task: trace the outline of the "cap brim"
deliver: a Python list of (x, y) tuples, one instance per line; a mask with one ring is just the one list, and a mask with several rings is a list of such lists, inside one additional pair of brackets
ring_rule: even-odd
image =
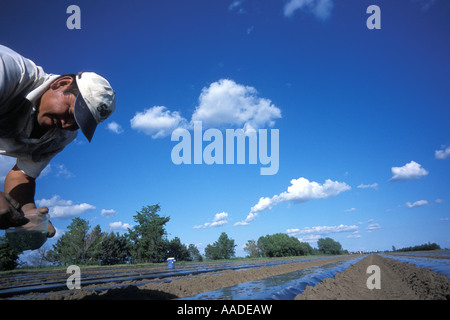
[(79, 93), (76, 98), (74, 106), (74, 114), (75, 120), (81, 130), (90, 143), (91, 141), (97, 126), (97, 123), (81, 94)]

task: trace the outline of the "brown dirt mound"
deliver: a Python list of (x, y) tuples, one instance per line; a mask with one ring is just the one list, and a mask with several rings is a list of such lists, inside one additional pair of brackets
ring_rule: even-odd
[[(450, 281), (448, 277), (442, 274), (438, 274), (431, 270), (426, 268), (419, 268), (416, 266), (405, 262), (401, 262), (371, 254), (357, 263), (352, 265), (345, 270), (334, 277), (325, 279), (320, 283), (313, 287), (309, 286), (304, 290), (302, 294), (296, 296), (295, 300), (450, 300)], [(377, 265), (380, 269), (380, 277), (381, 289), (368, 289), (366, 282), (372, 273), (367, 273), (367, 268), (371, 265)]]
[[(341, 256), (339, 257), (322, 260), (299, 262), (260, 268), (237, 271), (227, 271), (219, 272), (213, 275), (208, 274), (192, 277), (186, 276), (175, 278), (169, 283), (153, 281), (147, 282), (144, 284), (136, 282), (120, 283), (123, 284), (128, 284), (128, 286), (120, 288), (103, 290), (97, 286), (91, 287), (82, 287), (82, 289), (68, 294), (55, 293), (50, 295), (47, 299), (54, 300), (86, 300), (103, 299), (107, 300), (122, 299), (151, 300), (151, 299), (162, 300), (177, 298), (182, 298), (201, 293), (235, 285), (242, 283), (261, 279), (282, 274), (344, 260), (352, 258), (352, 256)], [(96, 288), (98, 291), (90, 291), (85, 289)]]

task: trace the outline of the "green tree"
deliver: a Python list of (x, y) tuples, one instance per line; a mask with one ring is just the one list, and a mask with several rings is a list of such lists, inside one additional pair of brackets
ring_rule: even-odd
[(18, 252), (10, 247), (7, 240), (6, 236), (2, 236), (1, 238), (0, 236), (0, 271), (12, 270), (14, 269), (19, 265), (18, 260), (19, 252)]
[(300, 242), (296, 237), (290, 237), (286, 234), (282, 233), (278, 233), (273, 235), (261, 236), (258, 240), (257, 245), (263, 256), (268, 257), (279, 257), (294, 256), (307, 255), (312, 254), (312, 247), (308, 243)]
[(190, 258), (191, 261), (195, 261), (195, 260), (199, 261), (203, 261), (203, 257), (201, 256), (200, 252), (197, 247), (193, 244), (189, 244), (188, 249), (189, 254)]
[(175, 238), (171, 240), (168, 244), (168, 250), (167, 257), (174, 257), (176, 261), (185, 261), (190, 260), (190, 255), (188, 249), (186, 245), (182, 244), (179, 238), (175, 236)]
[(141, 211), (134, 216), (134, 220), (137, 224), (131, 229), (129, 229), (129, 237), (132, 242), (132, 251), (131, 249), (132, 258), (137, 262), (162, 262), (166, 258), (167, 244), (167, 234), (165, 229), (165, 225), (170, 219), (170, 217), (162, 217), (157, 214), (160, 210), (159, 204), (144, 206)]
[(85, 245), (88, 257), (88, 263), (91, 264), (98, 264), (101, 256), (102, 254), (102, 241), (103, 241), (106, 234), (102, 233), (101, 229), (99, 225), (97, 225), (87, 234), (86, 238)]
[(260, 249), (257, 244), (254, 240), (248, 240), (245, 246), (244, 251), (246, 251), (248, 253), (248, 257), (252, 258), (256, 258), (261, 257), (262, 254)]
[(222, 232), (217, 241), (211, 245), (207, 245), (205, 249), (205, 256), (209, 259), (215, 259), (213, 260), (222, 259), (229, 259), (235, 256), (235, 248), (236, 246), (233, 239), (230, 239), (226, 233)]
[(66, 265), (77, 264), (97, 264), (101, 249), (101, 243), (103, 235), (102, 235), (100, 227), (97, 225), (90, 233), (89, 231), (90, 227), (88, 221), (81, 218), (77, 217), (72, 219), (71, 223), (68, 227), (68, 232), (64, 233), (54, 246), (51, 254), (52, 259), (60, 264)]
[(340, 254), (342, 251), (342, 247), (340, 243), (328, 237), (326, 238), (321, 238), (317, 241), (318, 247), (320, 252), (324, 254)]
[(122, 235), (122, 236), (117, 233), (112, 232), (105, 235), (101, 244), (101, 254), (99, 258), (102, 265), (106, 265), (123, 264), (129, 261), (130, 257), (130, 244), (129, 240), (126, 235)]

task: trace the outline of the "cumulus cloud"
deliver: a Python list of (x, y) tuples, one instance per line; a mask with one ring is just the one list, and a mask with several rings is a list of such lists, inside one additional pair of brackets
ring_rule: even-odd
[(132, 128), (145, 133), (149, 135), (154, 139), (164, 137), (170, 135), (172, 131), (180, 127), (184, 127), (186, 124), (186, 120), (176, 111), (169, 111), (166, 107), (162, 106), (155, 106), (142, 112), (137, 112), (135, 116), (130, 120), (131, 126)]
[(118, 214), (117, 213), (114, 209), (102, 209), (101, 212), (101, 216), (104, 217), (109, 218), (113, 217)]
[(120, 221), (115, 222), (109, 223), (109, 226), (111, 230), (120, 230), (127, 231), (127, 230), (132, 228), (133, 227), (129, 224), (127, 223), (123, 223)]
[(234, 226), (244, 226), (249, 225), (249, 223), (253, 221), (257, 218), (258, 214), (259, 213), (254, 212), (250, 212), (247, 216), (246, 219), (243, 220), (235, 223)]
[(39, 207), (43, 207), (44, 206), (49, 208), (49, 212), (50, 218), (55, 219), (69, 219), (82, 214), (88, 211), (95, 210), (96, 207), (87, 203), (75, 204), (70, 200), (61, 199), (59, 195), (55, 195), (50, 199), (45, 199), (37, 200), (36, 202)]
[(268, 99), (259, 97), (256, 89), (250, 86), (245, 86), (228, 79), (222, 79), (213, 83), (208, 87), (203, 88), (199, 98), (199, 104), (196, 108), (192, 116), (192, 121), (202, 121), (203, 126), (210, 127), (219, 127), (229, 126), (238, 127), (246, 129), (256, 129), (268, 126), (273, 126), (275, 119), (281, 118), (281, 110), (277, 107)]
[(195, 229), (205, 228), (218, 227), (224, 225), (228, 223), (227, 219), (228, 217), (228, 213), (224, 212), (220, 212), (222, 213), (216, 213), (214, 217), (212, 222), (207, 222), (202, 225), (198, 225), (193, 227)]
[(409, 208), (420, 207), (428, 204), (428, 201), (426, 200), (418, 200), (413, 203), (409, 202), (406, 203), (406, 207)]
[(302, 178), (290, 180), (291, 184), (286, 191), (272, 197), (261, 197), (256, 205), (252, 206), (249, 214), (245, 220), (236, 223), (235, 225), (247, 225), (256, 218), (258, 212), (273, 208), (275, 206), (283, 202), (290, 202), (299, 203), (314, 199), (321, 199), (335, 196), (343, 192), (352, 189), (346, 183), (335, 181), (328, 179), (322, 184), (318, 183), (314, 181), (310, 182), (307, 178), (301, 177)]
[(412, 161), (408, 163), (401, 167), (392, 167), (391, 169), (393, 176), (390, 180), (392, 181), (396, 181), (411, 180), (418, 179), (427, 175), (428, 175), (428, 171), (423, 168), (422, 167), (422, 166), (414, 161)]
[(277, 107), (268, 99), (259, 97), (256, 88), (235, 83), (233, 80), (226, 79), (222, 79), (203, 88), (199, 97), (198, 105), (192, 115), (190, 122), (183, 117), (176, 111), (170, 111), (164, 106), (155, 106), (138, 113), (130, 120), (132, 128), (150, 135), (155, 139), (167, 136), (177, 129), (192, 129), (195, 121), (202, 121), (202, 128), (243, 128), (244, 130), (257, 129), (274, 125), (276, 119), (281, 118), (281, 110)]
[(289, 0), (284, 7), (284, 16), (288, 17), (292, 16), (297, 10), (306, 11), (311, 13), (317, 18), (321, 20), (325, 20), (329, 18), (331, 14), (334, 4), (332, 0)]
[(438, 159), (445, 159), (449, 157), (450, 157), (450, 146), (446, 147), (442, 147), (442, 149), (440, 150), (436, 150), (435, 153), (435, 158)]
[(119, 134), (121, 134), (123, 131), (123, 129), (120, 124), (117, 123), (113, 121), (111, 122), (109, 122), (107, 126), (107, 129), (114, 133)]

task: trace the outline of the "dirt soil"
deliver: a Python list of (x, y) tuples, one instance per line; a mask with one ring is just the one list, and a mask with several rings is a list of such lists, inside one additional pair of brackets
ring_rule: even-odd
[[(352, 265), (342, 272), (337, 274), (332, 278), (325, 279), (320, 283), (313, 287), (310, 286), (306, 287), (302, 294), (296, 296), (295, 300), (450, 300), (450, 281), (448, 277), (442, 274), (438, 274), (430, 269), (424, 268), (419, 268), (414, 265), (404, 262), (400, 262), (372, 254), (357, 263)], [(372, 273), (367, 273), (367, 268), (371, 265), (377, 265), (380, 269), (380, 289), (368, 289), (366, 282)]]
[[(325, 279), (314, 287), (309, 286), (299, 295), (294, 299), (299, 300), (319, 299), (324, 300), (338, 299), (355, 300), (434, 300), (446, 299), (450, 301), (450, 281), (448, 277), (442, 274), (438, 274), (428, 269), (371, 254), (331, 278)], [(82, 288), (78, 290), (68, 290), (43, 294), (36, 293), (14, 296), (14, 299), (68, 300), (163, 300), (188, 297), (197, 294), (256, 280), (349, 259), (355, 256), (337, 256), (329, 259), (288, 263), (279, 265), (245, 269), (238, 271), (232, 270), (194, 275), (186, 275), (168, 279), (139, 280), (116, 282), (109, 282), (104, 284), (84, 285), (82, 279)], [(366, 272), (369, 265), (376, 265), (380, 267), (381, 289), (368, 289), (366, 283), (371, 274)], [(62, 276), (52, 272), (42, 275), (43, 279), (51, 280)], [(5, 277), (3, 287), (18, 285), (20, 281), (7, 283)], [(99, 268), (98, 273), (106, 274), (107, 268)]]
[(93, 292), (86, 290), (90, 287), (84, 287), (80, 290), (76, 290), (74, 294), (62, 294), (58, 293), (52, 294), (46, 299), (56, 300), (65, 299), (72, 300), (111, 299), (142, 300), (183, 298), (197, 294), (256, 280), (304, 269), (353, 258), (352, 256), (344, 256), (335, 258), (323, 260), (309, 261), (298, 263), (290, 263), (268, 267), (264, 267), (235, 271), (225, 271), (217, 273), (213, 275), (210, 274), (193, 277), (186, 276), (173, 279), (170, 283), (158, 282), (153, 281), (149, 282), (144, 285), (136, 286), (134, 282), (130, 282), (126, 287)]

